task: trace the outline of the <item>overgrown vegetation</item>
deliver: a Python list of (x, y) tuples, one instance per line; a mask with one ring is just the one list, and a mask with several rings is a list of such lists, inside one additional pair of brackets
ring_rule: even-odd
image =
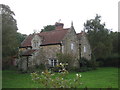
[(67, 53), (63, 54), (64, 53), (59, 53), (56, 55), (59, 62), (64, 63), (68, 63), (68, 64), (67, 68), (66, 66), (67, 70), (71, 70), (71, 68), (75, 68), (73, 66), (73, 62), (75, 61), (75, 57), (72, 55)]

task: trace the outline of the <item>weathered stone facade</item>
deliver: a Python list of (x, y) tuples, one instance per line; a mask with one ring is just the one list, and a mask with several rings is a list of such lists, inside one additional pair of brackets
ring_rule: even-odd
[(20, 58), (18, 60), (18, 65), (19, 69), (24, 70), (22, 71), (27, 71), (27, 69), (33, 67), (37, 65), (39, 66), (41, 64), (50, 65), (54, 66), (54, 65), (58, 64), (59, 61), (57, 60), (56, 55), (58, 53), (68, 53), (74, 56), (75, 58), (72, 64), (73, 68), (74, 67), (80, 68), (78, 60), (79, 59), (82, 57), (84, 57), (89, 60), (91, 59), (91, 51), (89, 43), (86, 36), (84, 32), (80, 33), (81, 34), (76, 34), (75, 30), (72, 24), (71, 27), (72, 28), (65, 29), (63, 28), (64, 24), (60, 23), (55, 23), (56, 29), (52, 31), (48, 32), (43, 32), (36, 34), (29, 35), (22, 43), (20, 49)]
[(88, 60), (92, 59), (91, 58), (91, 50), (89, 42), (85, 33), (86, 32), (82, 32), (81, 35), (81, 37), (79, 39), (79, 43), (80, 47), (79, 45), (80, 51), (80, 57), (82, 58), (83, 57), (87, 59)]
[(73, 27), (73, 25), (69, 30), (69, 31), (66, 35), (62, 41), (62, 47), (63, 51), (62, 49), (63, 53), (68, 53), (76, 57), (75, 58), (74, 60), (75, 60), (73, 64), (73, 66), (78, 68), (79, 66), (79, 61), (78, 63), (79, 55), (79, 41), (78, 41), (76, 33)]

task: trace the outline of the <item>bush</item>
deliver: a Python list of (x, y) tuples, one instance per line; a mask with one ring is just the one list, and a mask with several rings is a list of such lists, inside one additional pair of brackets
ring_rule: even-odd
[[(81, 75), (80, 74), (76, 74), (76, 77), (73, 79), (68, 79), (70, 80), (66, 79), (65, 78), (68, 73), (68, 71), (64, 68), (62, 70), (63, 71), (56, 74), (58, 75), (56, 78), (55, 74), (50, 72), (51, 71), (46, 70), (39, 75), (39, 74), (35, 72), (36, 73), (31, 73), (32, 80), (38, 84), (38, 83), (43, 85), (44, 88), (76, 88), (83, 83), (80, 82)], [(63, 68), (64, 66), (64, 64), (63, 66), (62, 64)]]
[(15, 69), (16, 71), (16, 68), (13, 63), (14, 62), (14, 58), (10, 57), (6, 57), (8, 58), (3, 58), (2, 63), (2, 70), (8, 69), (13, 70)]
[(82, 72), (96, 69), (98, 65), (98, 63), (94, 60), (96, 59), (87, 60), (87, 59), (83, 57), (83, 59), (82, 57), (79, 61), (80, 67), (80, 71)]
[(56, 55), (59, 62), (64, 63), (68, 63), (67, 69), (69, 70), (69, 68), (73, 68), (73, 66), (72, 66), (75, 59), (75, 57), (71, 54), (65, 54), (59, 53)]
[(59, 63), (61, 64), (57, 65), (51, 69), (51, 71), (56, 72), (62, 72), (64, 69), (67, 70), (68, 63)]
[(104, 67), (119, 67), (119, 64), (120, 56), (113, 56), (115, 55), (104, 58), (101, 58), (97, 59), (97, 62), (99, 62), (99, 66)]

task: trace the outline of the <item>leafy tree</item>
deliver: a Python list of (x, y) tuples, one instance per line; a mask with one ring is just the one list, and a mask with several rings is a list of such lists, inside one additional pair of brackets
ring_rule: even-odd
[(48, 25), (43, 27), (45, 28), (40, 30), (42, 31), (40, 32), (45, 32), (55, 30), (55, 26), (53, 25)]
[(111, 31), (110, 34), (110, 35), (112, 42), (112, 48), (113, 46), (112, 50), (112, 54), (119, 54), (120, 56), (120, 48), (117, 47), (120, 46), (120, 41), (119, 43), (120, 39), (120, 32), (115, 32)]
[(17, 38), (16, 36), (19, 46), (22, 42), (27, 36), (26, 34), (22, 34), (18, 32), (17, 33)]
[(87, 20), (85, 24), (84, 25), (84, 26), (87, 31), (88, 38), (90, 42), (92, 50), (92, 53), (96, 56), (94, 57), (98, 58), (102, 57), (103, 58), (111, 54), (112, 47), (111, 40), (109, 33), (109, 31), (106, 27), (105, 29), (105, 23), (101, 24), (101, 16), (99, 16), (98, 13), (94, 19)]
[(2, 52), (3, 58), (14, 55), (16, 52), (16, 48), (18, 47), (17, 38), (16, 40), (17, 31), (18, 27), (17, 29), (17, 24), (15, 19), (14, 18), (15, 15), (13, 11), (11, 11), (10, 7), (7, 5), (1, 4), (0, 11), (1, 9), (1, 13), (0, 13), (2, 16)]

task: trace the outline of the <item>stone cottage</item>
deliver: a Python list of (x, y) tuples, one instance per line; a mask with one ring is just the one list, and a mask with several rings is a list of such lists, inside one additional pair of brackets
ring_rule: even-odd
[(75, 59), (73, 64), (72, 62), (72, 66), (77, 68), (81, 67), (79, 65), (78, 59), (81, 59), (79, 58), (84, 57), (89, 60), (91, 59), (91, 49), (85, 33), (86, 32), (76, 33), (76, 32), (74, 28), (73, 23), (71, 23), (71, 27), (69, 28), (63, 28), (65, 24), (56, 22), (55, 25), (55, 30), (54, 30), (47, 32), (43, 32), (31, 34), (22, 42), (20, 47), (19, 48), (19, 55), (20, 55), (17, 61), (17, 64), (20, 70), (27, 71), (27, 69), (33, 67), (37, 65), (39, 66), (41, 64), (48, 65), (53, 67), (59, 63), (59, 62), (56, 57), (56, 54), (59, 53), (68, 53), (72, 55), (74, 55)]

